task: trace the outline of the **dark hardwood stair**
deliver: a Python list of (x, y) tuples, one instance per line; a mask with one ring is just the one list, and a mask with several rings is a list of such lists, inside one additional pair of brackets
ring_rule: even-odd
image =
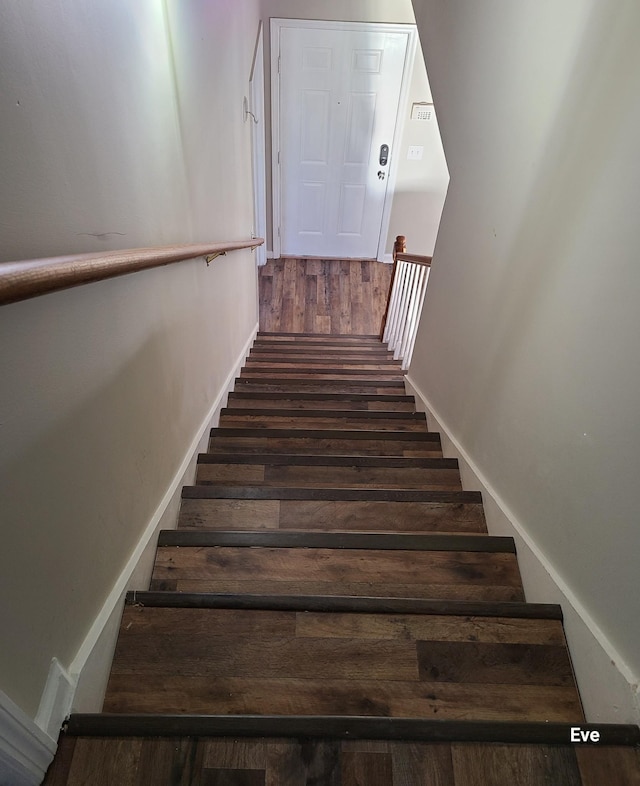
[(230, 485), (248, 484), (281, 486), (370, 488), (385, 489), (462, 490), (457, 461), (452, 459), (363, 456), (300, 456), (284, 454), (230, 454), (201, 454), (198, 459), (196, 484), (224, 483)]
[[(141, 739), (149, 772), (171, 763), (174, 772), (213, 773), (200, 783), (401, 786), (433, 782), (451, 786), (551, 783), (592, 786), (591, 775), (615, 760), (610, 751), (622, 751), (621, 766), (635, 778), (634, 746), (640, 744), (637, 727), (585, 723), (558, 606), (525, 602), (513, 539), (487, 535), (480, 493), (463, 491), (457, 462), (443, 458), (439, 435), (428, 432), (426, 422), (404, 390), (403, 373), (376, 337), (260, 333), (210, 440), (208, 452), (199, 456), (195, 485), (184, 487), (177, 529), (161, 531), (149, 592), (128, 593), (102, 715), (72, 715), (62, 749), (65, 756), (110, 756), (110, 738), (127, 752), (130, 738)], [(567, 745), (571, 725), (597, 729), (606, 743), (589, 756)], [(154, 737), (174, 737), (162, 758), (153, 760)], [(493, 752), (511, 763), (498, 778), (496, 765)]]
[(479, 535), (440, 535), (352, 532), (236, 531), (196, 531), (170, 530), (160, 534), (150, 590), (183, 593), (222, 593), (279, 596), (339, 596), (391, 598), (502, 601), (525, 601), (512, 539)]

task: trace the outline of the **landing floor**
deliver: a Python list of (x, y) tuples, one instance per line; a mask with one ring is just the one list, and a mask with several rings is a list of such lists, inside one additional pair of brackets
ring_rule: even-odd
[(283, 332), (362, 335), (379, 333), (388, 294), (392, 265), (373, 261), (324, 260), (288, 258), (268, 261), (259, 271), (260, 330), (270, 332)]

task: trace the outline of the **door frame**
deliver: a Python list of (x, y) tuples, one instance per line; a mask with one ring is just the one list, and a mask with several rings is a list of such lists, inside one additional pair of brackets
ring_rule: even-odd
[(387, 182), (380, 231), (378, 238), (376, 260), (385, 262), (385, 248), (389, 228), (398, 168), (399, 148), (406, 119), (410, 85), (413, 69), (418, 38), (416, 25), (366, 22), (347, 22), (295, 19), (272, 18), (270, 22), (271, 42), (271, 169), (272, 191), (272, 249), (275, 259), (281, 256), (281, 240), (280, 236), (281, 212), (280, 129), (280, 33), (283, 28), (305, 28), (399, 33), (408, 33), (408, 39), (399, 98), (398, 108), (392, 141)]
[(252, 168), (254, 217), (253, 222), (253, 237), (264, 237), (265, 242), (256, 248), (256, 260), (259, 267), (267, 263), (266, 248), (267, 213), (266, 200), (267, 193), (266, 180), (265, 97), (264, 72), (264, 44), (263, 25), (261, 20), (259, 25), (249, 83), (249, 98), (250, 110), (245, 113), (245, 117), (251, 124)]

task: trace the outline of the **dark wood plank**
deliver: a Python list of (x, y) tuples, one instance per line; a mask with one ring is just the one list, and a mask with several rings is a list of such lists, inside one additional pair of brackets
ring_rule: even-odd
[(458, 470), (459, 466), (456, 459), (436, 457), (368, 456), (332, 455), (307, 455), (266, 453), (261, 455), (250, 453), (246, 454), (236, 453), (223, 454), (219, 453), (214, 454), (202, 453), (198, 455), (198, 464), (217, 464), (224, 462), (239, 464), (281, 466), (288, 466), (292, 464), (299, 466), (320, 467), (324, 466), (345, 468), (352, 467), (358, 467), (392, 469), (401, 469), (405, 468), (433, 470)]
[(541, 685), (574, 686), (574, 679), (566, 647), (557, 645), (497, 644), (478, 641), (474, 642), (418, 641), (417, 647), (421, 679), (426, 682), (464, 682), (523, 685), (537, 684)]
[(457, 469), (438, 469), (340, 466), (305, 465), (301, 466), (242, 464), (227, 462), (219, 464), (209, 462), (197, 465), (196, 485), (221, 483), (227, 485), (250, 485), (347, 488), (406, 489), (456, 491), (462, 491), (460, 475)]
[(356, 413), (348, 410), (328, 410), (320, 408), (301, 411), (296, 408), (288, 409), (282, 408), (275, 412), (269, 408), (247, 408), (236, 407), (232, 408), (222, 408), (220, 415), (238, 417), (244, 416), (259, 417), (304, 419), (325, 418), (329, 417), (338, 420), (360, 420), (367, 423), (371, 427), (375, 429), (379, 421), (404, 422), (417, 422), (421, 424), (426, 423), (425, 414), (420, 412), (368, 411)]
[(393, 768), (393, 786), (418, 786), (418, 784), (428, 784), (428, 786), (455, 786), (453, 766), (450, 744), (438, 743), (427, 745), (419, 743), (403, 742), (389, 743), (389, 749), (392, 756)]
[(339, 432), (328, 429), (311, 431), (303, 429), (294, 431), (288, 430), (270, 429), (267, 433), (260, 429), (217, 429), (211, 437), (208, 448), (208, 453), (277, 453), (293, 455), (316, 455), (383, 456), (437, 458), (443, 457), (439, 439), (433, 439), (421, 432), (405, 432), (363, 431)]
[(401, 395), (405, 393), (404, 384), (393, 380), (381, 381), (373, 381), (362, 379), (358, 381), (346, 379), (330, 379), (320, 380), (311, 378), (307, 379), (283, 379), (237, 378), (235, 382), (235, 389), (239, 391), (266, 392), (309, 393), (309, 392), (328, 393), (390, 394)]
[(204, 786), (266, 786), (266, 772), (262, 770), (220, 769), (203, 769), (200, 783)]
[(221, 529), (289, 529), (298, 530), (396, 532), (450, 532), (473, 533), (487, 532), (482, 504), (474, 502), (400, 502), (315, 500), (195, 499), (183, 498), (179, 518), (179, 527)]
[[(408, 418), (387, 418), (384, 413), (377, 412), (357, 413), (350, 412), (346, 413), (326, 411), (280, 411), (271, 410), (251, 412), (242, 411), (237, 413), (232, 410), (221, 415), (220, 428), (239, 428), (281, 430), (346, 430), (407, 432), (426, 433), (427, 429), (425, 418), (415, 418), (410, 412)], [(390, 413), (398, 416), (406, 413)]]
[(576, 746), (575, 751), (583, 786), (640, 786), (640, 747), (615, 747), (599, 744), (592, 746)]
[(68, 780), (68, 776), (74, 755), (77, 738), (69, 736), (63, 733), (59, 736), (57, 752), (53, 760), (48, 769), (44, 780), (42, 786), (66, 786)]
[(482, 504), (481, 492), (467, 491), (428, 491), (412, 489), (366, 489), (322, 488), (242, 486), (226, 486), (221, 485), (199, 485), (182, 487), (182, 499), (222, 499), (255, 500), (301, 500), (355, 502), (437, 503), (452, 504)]
[(142, 747), (143, 739), (138, 739), (132, 742), (127, 739), (114, 741), (97, 738), (77, 740), (67, 782), (68, 786), (84, 786), (88, 784), (118, 784), (118, 786), (139, 786), (138, 769)]
[(203, 751), (194, 738), (184, 738), (179, 740), (163, 739), (144, 739), (142, 743), (137, 770), (138, 779), (137, 786), (149, 786), (149, 784), (170, 784), (174, 786), (201, 786), (200, 774), (203, 764)]
[(342, 779), (342, 786), (364, 786), (388, 786), (393, 783), (392, 757), (389, 753), (356, 752), (345, 751), (342, 755), (342, 765), (341, 769)]
[(455, 786), (475, 786), (480, 783), (495, 786), (542, 786), (542, 784), (556, 784), (564, 786), (581, 786), (581, 780), (573, 750), (566, 747), (513, 746), (466, 745), (452, 745), (452, 753), (455, 776)]
[[(359, 756), (391, 756), (392, 773), (385, 772), (387, 786), (451, 786), (482, 783), (510, 786), (521, 783), (525, 786), (564, 786), (568, 784), (587, 786), (636, 786), (640, 781), (640, 769), (637, 749), (621, 747), (551, 745), (540, 743), (536, 745), (490, 743), (406, 742), (379, 740), (341, 740), (239, 737), (234, 738), (180, 737), (142, 740), (142, 752), (136, 767), (139, 786), (151, 784), (170, 784), (174, 786), (203, 786), (212, 772), (225, 773), (223, 783), (247, 783), (246, 778), (261, 778), (269, 786), (300, 786), (338, 784), (344, 764)], [(73, 753), (76, 740), (83, 746), (88, 739), (64, 736), (54, 766), (61, 776), (54, 786), (68, 786), (68, 762), (61, 766), (64, 751)], [(140, 750), (140, 738), (106, 737), (101, 742), (104, 749), (117, 752), (120, 761), (127, 760), (122, 748)], [(109, 767), (106, 771), (92, 773), (91, 786), (126, 783), (127, 774)], [(444, 721), (441, 727), (461, 726)], [(576, 758), (581, 779), (576, 781)], [(366, 786), (374, 782), (367, 772)], [(206, 722), (197, 724), (200, 732)], [(48, 779), (43, 786), (53, 786)]]
[[(106, 712), (166, 714), (244, 715), (243, 723), (233, 727), (228, 716), (218, 724), (232, 734), (240, 726), (241, 734), (256, 733), (256, 724), (245, 717), (256, 715), (271, 719), (271, 723), (263, 727), (263, 735), (307, 735), (314, 726), (302, 722), (305, 715), (321, 717), (325, 716), (390, 717), (394, 720), (436, 718), (439, 724), (446, 720), (517, 723), (522, 721), (581, 723), (582, 714), (574, 689), (554, 686), (521, 686), (516, 693), (513, 685), (488, 685), (441, 683), (420, 683), (402, 680), (331, 679), (326, 676), (315, 679), (305, 679), (201, 675), (118, 674), (111, 675), (105, 708)], [(414, 738), (405, 724), (397, 729), (387, 726), (383, 738), (405, 740)], [(317, 736), (337, 736), (338, 723), (316, 721)], [(368, 738), (377, 736), (371, 727), (362, 724), (360, 736)], [(149, 685), (161, 685), (161, 689), (151, 690)], [(281, 718), (281, 724), (272, 721), (274, 717)], [(440, 738), (431, 730), (433, 740)]]
[(223, 586), (226, 578), (234, 583), (244, 581), (249, 593), (252, 582), (285, 582), (298, 588), (297, 592), (307, 595), (314, 594), (306, 589), (307, 583), (326, 586), (325, 594), (349, 594), (341, 589), (343, 581), (368, 587), (367, 594), (387, 595), (387, 586), (413, 588), (410, 597), (419, 591), (419, 598), (425, 595), (420, 590), (423, 585), (492, 586), (512, 587), (521, 591), (520, 578), (515, 555), (470, 552), (379, 550), (305, 548), (187, 547), (178, 546), (158, 548), (153, 575), (155, 579), (177, 579), (180, 583), (176, 589), (184, 590), (183, 581), (200, 582), (215, 581), (218, 586)]

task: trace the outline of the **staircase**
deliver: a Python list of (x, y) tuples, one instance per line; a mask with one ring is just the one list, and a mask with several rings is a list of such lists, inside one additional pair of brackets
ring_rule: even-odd
[[(558, 606), (526, 603), (512, 539), (487, 535), (480, 494), (463, 491), (456, 460), (442, 458), (440, 442), (404, 391), (403, 372), (376, 337), (260, 333), (211, 438), (208, 453), (200, 456), (195, 486), (184, 488), (178, 529), (161, 532), (150, 590), (127, 597), (102, 716), (73, 715), (46, 783), (261, 784), (499, 784), (592, 784), (593, 773), (637, 774), (634, 727), (598, 727), (604, 747), (569, 747), (568, 724), (591, 730), (585, 723)], [(132, 780), (100, 780), (117, 761)]]

